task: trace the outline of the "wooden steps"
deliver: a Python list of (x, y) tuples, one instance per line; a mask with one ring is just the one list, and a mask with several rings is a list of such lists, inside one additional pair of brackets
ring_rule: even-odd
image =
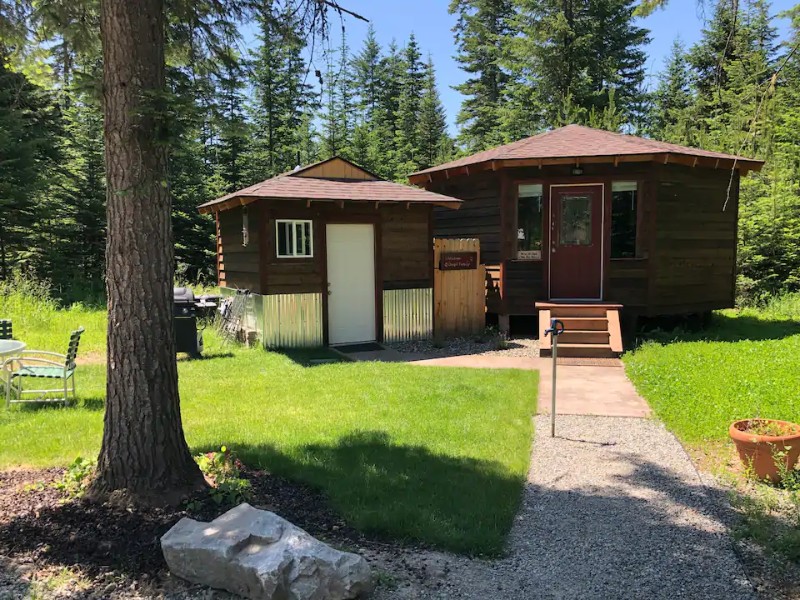
[(619, 318), (619, 312), (622, 308), (620, 304), (598, 303), (575, 303), (541, 302), (536, 304), (539, 314), (540, 356), (551, 356), (551, 337), (544, 333), (550, 326), (550, 318), (556, 318), (563, 322), (565, 329), (558, 339), (558, 353), (559, 357), (612, 358), (618, 357), (623, 351)]

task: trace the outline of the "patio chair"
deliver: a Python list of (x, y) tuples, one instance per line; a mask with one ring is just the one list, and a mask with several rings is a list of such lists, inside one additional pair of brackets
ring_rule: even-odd
[[(6, 403), (7, 409), (12, 403), (27, 402), (63, 402), (66, 407), (69, 401), (68, 385), (71, 381), (72, 399), (76, 398), (75, 380), (76, 360), (81, 335), (85, 330), (81, 327), (70, 335), (68, 350), (66, 354), (34, 350), (24, 351), (17, 356), (8, 359), (1, 365), (5, 373), (6, 393)], [(43, 389), (23, 389), (23, 383), (25, 379), (44, 380), (57, 380), (61, 383), (58, 387)], [(23, 399), (23, 395), (37, 395), (29, 400)]]
[(0, 340), (8, 340), (13, 339), (12, 321), (7, 319), (0, 319)]

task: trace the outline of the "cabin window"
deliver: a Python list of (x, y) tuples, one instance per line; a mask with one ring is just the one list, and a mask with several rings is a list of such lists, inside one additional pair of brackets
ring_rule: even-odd
[(638, 195), (637, 182), (625, 181), (612, 182), (612, 212), (611, 235), (611, 258), (636, 258), (636, 250)]
[(248, 212), (247, 207), (242, 207), (242, 246), (247, 247), (249, 243), (249, 231)]
[(276, 220), (276, 234), (277, 254), (278, 258), (298, 258), (313, 257), (312, 236), (312, 221), (308, 220)]
[(517, 259), (524, 260), (536, 260), (541, 259), (542, 241), (542, 184), (523, 184), (518, 186), (517, 227)]

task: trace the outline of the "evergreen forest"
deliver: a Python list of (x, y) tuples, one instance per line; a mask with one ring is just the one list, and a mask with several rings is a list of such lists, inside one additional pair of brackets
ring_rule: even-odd
[[(348, 24), (326, 36), (310, 36), (301, 18), (279, 2), (259, 2), (245, 22), (232, 13), (218, 19), (216, 0), (197, 0), (186, 15), (184, 1), (169, 4), (167, 40), (167, 95), (156, 102), (169, 117), (162, 138), (169, 148), (169, 171), (178, 280), (189, 283), (214, 284), (214, 221), (196, 210), (199, 204), (299, 166), (340, 154), (384, 178), (404, 182), (408, 173), (571, 122), (766, 160), (765, 169), (742, 180), (739, 234), (739, 297), (744, 304), (800, 289), (800, 10), (776, 16), (766, 0), (721, 0), (708, 6), (701, 40), (688, 47), (678, 39), (655, 77), (647, 77), (649, 31), (643, 27), (635, 0), (452, 0), (449, 7), (455, 23), (451, 32), (455, 59), (465, 75), (456, 89), (463, 99), (452, 131), (441, 98), (435, 63), (413, 34), (382, 46), (372, 26), (359, 47), (350, 47)], [(61, 301), (102, 301), (104, 292), (105, 198), (101, 88), (102, 63), (96, 0), (63, 3), (44, 0), (21, 29), (15, 21), (16, 0), (0, 0), (0, 280), (21, 273), (49, 281)], [(777, 16), (791, 20), (788, 35), (778, 36)]]

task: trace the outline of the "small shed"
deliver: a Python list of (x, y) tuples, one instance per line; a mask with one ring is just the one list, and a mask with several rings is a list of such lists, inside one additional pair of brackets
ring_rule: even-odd
[(734, 306), (739, 177), (762, 166), (760, 161), (574, 125), (570, 125), (411, 174), (411, 183), (465, 201), (458, 212), (435, 211), (434, 230), (435, 237), (479, 237), (487, 275), (487, 311), (499, 315), (502, 327), (511, 315), (534, 315), (544, 309), (568, 318), (570, 311), (585, 318), (615, 310), (632, 322), (636, 317), (697, 313)]
[(218, 285), (224, 289), (247, 289), (256, 296), (256, 325), (266, 345), (288, 347), (346, 344), (380, 341), (397, 341), (428, 337), (432, 330), (433, 241), (433, 207), (450, 210), (460, 207), (460, 200), (413, 187), (383, 180), (344, 158), (336, 157), (271, 178), (199, 206), (200, 212), (216, 215)]

